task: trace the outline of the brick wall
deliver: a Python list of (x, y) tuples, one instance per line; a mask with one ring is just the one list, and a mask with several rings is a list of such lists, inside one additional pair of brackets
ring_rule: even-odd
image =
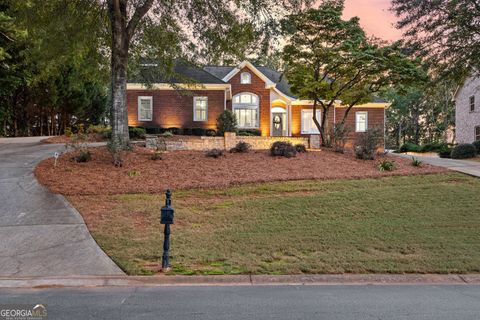
[[(245, 66), (243, 69), (230, 79), (229, 83), (231, 84), (232, 92), (232, 96), (242, 92), (248, 92), (255, 93), (259, 98), (259, 121), (260, 129), (262, 132), (262, 136), (270, 136), (270, 89), (265, 89), (265, 82), (261, 79), (252, 71)], [(251, 75), (251, 84), (240, 84), (240, 76), (242, 72), (249, 72)], [(231, 101), (228, 104), (228, 108), (231, 109), (232, 108)]]
[[(188, 95), (182, 95), (178, 92), (174, 90), (127, 90), (128, 120), (130, 126), (158, 126), (164, 128), (176, 127), (183, 128), (207, 128), (216, 129), (216, 118), (224, 109), (224, 90), (196, 90)], [(193, 96), (208, 96), (208, 121), (203, 122), (193, 121)], [(138, 96), (153, 96), (153, 120), (148, 122), (138, 121)]]

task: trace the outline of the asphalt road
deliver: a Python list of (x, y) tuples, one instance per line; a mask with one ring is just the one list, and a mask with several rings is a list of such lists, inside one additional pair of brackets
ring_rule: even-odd
[(177, 320), (190, 319), (317, 319), (339, 320), (344, 319), (412, 319), (453, 320), (480, 319), (480, 286), (460, 285), (411, 285), (391, 286), (387, 285), (305, 286), (198, 286), (105, 288), (73, 289), (0, 289), (0, 305), (9, 303), (36, 304), (47, 304), (48, 319), (173, 319)]

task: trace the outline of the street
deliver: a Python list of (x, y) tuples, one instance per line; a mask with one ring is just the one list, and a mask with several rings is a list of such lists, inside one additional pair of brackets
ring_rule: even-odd
[(267, 286), (187, 286), (102, 288), (62, 289), (0, 289), (0, 304), (18, 303), (47, 304), (48, 319), (176, 319), (327, 319), (331, 320), (350, 319), (402, 319), (463, 320), (480, 318), (480, 286), (461, 285), (361, 285), (301, 286)]

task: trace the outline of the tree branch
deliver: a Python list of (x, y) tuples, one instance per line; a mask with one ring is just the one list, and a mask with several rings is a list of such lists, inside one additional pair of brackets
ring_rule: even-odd
[(143, 5), (140, 6), (136, 8), (135, 12), (132, 17), (128, 23), (127, 27), (127, 31), (128, 39), (130, 40), (133, 36), (136, 29), (140, 21), (146, 14), (151, 8), (153, 5), (154, 0), (146, 0)]

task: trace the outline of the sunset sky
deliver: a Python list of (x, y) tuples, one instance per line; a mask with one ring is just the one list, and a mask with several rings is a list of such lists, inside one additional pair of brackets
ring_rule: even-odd
[(395, 17), (393, 13), (389, 12), (390, 0), (345, 0), (345, 8), (344, 17), (349, 18), (355, 16), (359, 16), (361, 24), (368, 34), (377, 36), (386, 40), (397, 40), (401, 38), (401, 32), (394, 28)]

